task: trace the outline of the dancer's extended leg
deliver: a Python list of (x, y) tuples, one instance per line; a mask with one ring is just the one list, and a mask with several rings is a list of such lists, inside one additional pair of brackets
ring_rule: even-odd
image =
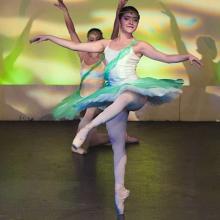
[[(105, 134), (99, 134), (96, 129), (97, 128), (93, 128), (89, 133), (87, 137), (85, 142), (84, 143), (80, 148), (76, 149), (73, 147), (71, 147), (72, 152), (80, 154), (86, 154), (89, 147), (90, 146), (98, 145), (103, 144), (105, 144), (109, 142), (109, 139), (107, 135)], [(97, 108), (88, 108), (85, 113), (85, 114), (81, 120), (78, 127), (78, 131), (82, 128), (86, 126), (94, 117), (97, 111)]]
[(107, 128), (110, 140), (112, 144), (112, 147), (114, 155), (114, 165), (115, 187), (115, 203), (118, 215), (119, 214), (120, 215), (124, 213), (124, 203), (125, 199), (129, 196), (129, 192), (124, 186), (125, 169), (127, 160), (127, 157), (125, 147), (126, 130), (128, 114), (128, 111), (125, 110), (120, 113), (115, 117), (111, 120), (107, 122)]
[[(91, 146), (95, 146), (109, 143), (109, 138), (107, 134), (105, 133), (99, 133), (94, 127), (89, 133), (85, 142), (82, 148), (86, 150)], [(96, 108), (88, 108), (86, 111), (84, 116), (81, 120), (78, 127), (78, 131), (92, 121), (92, 120), (97, 113), (101, 113), (101, 111)], [(126, 143), (130, 144), (134, 144), (139, 142), (139, 141), (136, 137), (130, 136), (126, 133)]]
[(91, 123), (91, 121), (94, 117), (96, 113), (97, 109), (98, 108), (89, 108), (87, 109), (86, 110), (86, 111), (83, 117), (80, 121), (80, 122), (78, 126), (78, 131), (82, 128), (86, 126), (90, 121)]
[[(145, 97), (135, 93), (131, 92), (125, 92), (119, 96), (116, 100), (101, 113), (94, 119), (82, 129), (78, 133), (73, 141), (73, 145), (77, 148), (81, 146), (85, 140), (87, 136), (89, 131), (93, 128), (97, 126), (110, 120), (125, 109), (129, 110), (136, 110), (140, 108), (146, 103), (146, 99)], [(135, 105), (135, 109), (134, 108)]]
[[(85, 113), (78, 126), (77, 132), (88, 124), (93, 118), (95, 114), (96, 110), (96, 108), (88, 108)], [(86, 154), (87, 152), (88, 147), (89, 145), (90, 133), (94, 133), (93, 132), (94, 129), (92, 129), (89, 133), (87, 138), (82, 146), (78, 148), (77, 149), (72, 146), (71, 147), (72, 152), (80, 154)]]

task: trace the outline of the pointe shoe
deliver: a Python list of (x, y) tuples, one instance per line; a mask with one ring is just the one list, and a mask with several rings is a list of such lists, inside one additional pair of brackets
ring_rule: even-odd
[(73, 146), (71, 146), (71, 150), (74, 154), (75, 153), (82, 155), (87, 154), (87, 150), (84, 149), (80, 147), (81, 148), (76, 148)]
[(86, 139), (90, 129), (86, 127), (85, 127), (81, 129), (77, 134), (74, 139), (72, 143), (72, 148), (74, 148), (76, 150), (84, 143)]
[(121, 187), (121, 188), (115, 191), (115, 205), (116, 211), (118, 215), (123, 215), (124, 213), (124, 205), (125, 199), (129, 196), (130, 192), (130, 191), (123, 187)]

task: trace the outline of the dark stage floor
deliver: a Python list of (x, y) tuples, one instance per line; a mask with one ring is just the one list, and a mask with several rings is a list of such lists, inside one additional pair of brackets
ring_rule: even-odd
[[(70, 144), (72, 140), (73, 127), (76, 128), (76, 123), (68, 122), (0, 122), (0, 220), (115, 220), (114, 206), (112, 153), (110, 145), (91, 148), (89, 154), (85, 156), (73, 155), (70, 151)], [(196, 123), (144, 122), (130, 122), (128, 127), (129, 133), (138, 137), (141, 141), (140, 145), (131, 145), (127, 147), (128, 155), (128, 160), (126, 178), (126, 187), (132, 191), (126, 202), (126, 220), (220, 220), (220, 123)]]

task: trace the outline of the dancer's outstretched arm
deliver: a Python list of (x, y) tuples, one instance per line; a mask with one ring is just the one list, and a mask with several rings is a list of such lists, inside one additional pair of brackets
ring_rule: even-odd
[(155, 60), (167, 63), (176, 63), (186, 61), (190, 61), (191, 64), (196, 65), (199, 67), (203, 64), (201, 62), (198, 58), (191, 54), (181, 55), (169, 55), (159, 51), (149, 44), (144, 42), (139, 42), (139, 44), (137, 46), (136, 51), (137, 53), (145, 56)]
[(113, 31), (111, 37), (111, 39), (114, 39), (118, 37), (119, 29), (119, 13), (122, 8), (127, 4), (128, 0), (119, 0), (116, 12), (114, 23)]
[(50, 35), (38, 35), (36, 36), (30, 40), (30, 43), (38, 43), (44, 41), (50, 41), (54, 43), (64, 47), (75, 51), (90, 52), (103, 52), (106, 46), (108, 45), (109, 41), (110, 40), (101, 40), (92, 42), (82, 43), (76, 43), (72, 41), (64, 39)]

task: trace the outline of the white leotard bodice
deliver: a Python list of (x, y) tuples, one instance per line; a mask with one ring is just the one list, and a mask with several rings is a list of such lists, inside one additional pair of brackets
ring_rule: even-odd
[[(116, 66), (110, 71), (109, 77), (109, 81), (110, 85), (119, 85), (121, 84), (130, 82), (134, 80), (138, 79), (138, 78), (136, 74), (136, 68), (140, 59), (134, 52), (132, 47), (131, 49), (128, 54), (127, 54), (117, 62)], [(121, 50), (115, 50), (108, 47), (110, 46), (107, 46), (104, 51), (106, 62), (107, 64), (116, 57)]]

